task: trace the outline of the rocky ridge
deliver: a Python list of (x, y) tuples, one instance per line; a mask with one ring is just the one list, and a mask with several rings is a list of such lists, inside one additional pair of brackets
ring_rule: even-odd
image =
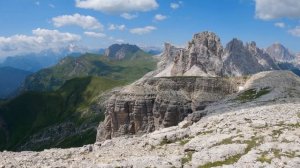
[[(285, 71), (276, 71), (272, 72), (265, 72), (254, 75), (243, 86), (245, 90), (230, 96), (225, 100), (209, 107), (206, 115), (199, 121), (193, 123), (190, 119), (182, 122), (177, 126), (156, 130), (155, 132), (141, 136), (125, 136), (86, 146), (80, 148), (60, 149), (52, 149), (41, 152), (21, 152), (17, 153), (9, 152), (4, 152), (0, 153), (0, 167), (99, 167), (103, 168), (118, 167), (131, 167), (135, 168), (146, 167), (200, 167), (222, 167), (226, 168), (245, 167), (300, 167), (300, 110), (299, 98), (300, 94), (300, 79), (292, 73)], [(268, 88), (268, 92), (260, 93), (266, 88)], [(287, 84), (281, 81), (287, 80)]]
[(155, 77), (178, 76), (206, 76), (210, 77), (225, 76), (239, 76), (255, 74), (262, 71), (275, 70), (279, 70), (279, 68), (271, 57), (264, 50), (257, 47), (255, 42), (247, 43), (245, 46), (241, 40), (234, 39), (227, 44), (225, 48), (223, 48), (220, 38), (215, 34), (211, 32), (203, 32), (194, 35), (193, 39), (188, 44), (186, 48), (176, 48), (170, 44), (166, 44), (164, 52), (162, 55), (162, 59), (158, 66), (158, 70)]
[(272, 45), (266, 49), (266, 51), (272, 58), (278, 62), (291, 62), (295, 60), (296, 58), (297, 57), (293, 54), (286, 48), (281, 44), (280, 43), (276, 43)]

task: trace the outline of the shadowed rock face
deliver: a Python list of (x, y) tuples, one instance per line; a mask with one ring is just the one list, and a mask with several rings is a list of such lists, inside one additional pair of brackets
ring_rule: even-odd
[(115, 45), (111, 45), (108, 49), (105, 50), (105, 56), (109, 58), (109, 59), (116, 60), (120, 60), (125, 59), (129, 52), (131, 54), (138, 52), (138, 51), (142, 51), (139, 47), (135, 45), (123, 44), (113, 44)]
[(249, 75), (257, 73), (263, 71), (275, 70), (279, 70), (279, 68), (275, 63), (273, 59), (265, 52), (257, 47), (255, 42), (248, 43), (244, 46), (243, 42), (237, 39), (234, 39), (228, 43), (225, 49), (223, 57), (223, 61), (222, 74), (225, 76), (238, 76)]
[(237, 92), (239, 86), (244, 83), (244, 79), (240, 78), (214, 78), (192, 77), (175, 77), (171, 78), (151, 78), (139, 83), (134, 84), (126, 87), (121, 91), (110, 98), (107, 108), (106, 113), (105, 121), (99, 125), (97, 140), (100, 141), (128, 134), (141, 134), (151, 132), (159, 128), (174, 126), (180, 122), (189, 114), (195, 111), (203, 110), (210, 103), (221, 99), (230, 94)]

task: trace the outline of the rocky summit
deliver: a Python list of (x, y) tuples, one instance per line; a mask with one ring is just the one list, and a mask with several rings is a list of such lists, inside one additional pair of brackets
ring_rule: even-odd
[(189, 117), (177, 126), (156, 130), (155, 132), (141, 136), (125, 136), (112, 139), (79, 148), (61, 149), (52, 149), (41, 152), (4, 152), (0, 153), (0, 167), (99, 167), (103, 168), (120, 167), (131, 167), (135, 168), (148, 167), (185, 167), (183, 168), (196, 167), (202, 168), (211, 167), (222, 167), (226, 168), (245, 167), (288, 167), (292, 168), (299, 167), (300, 163), (300, 103), (300, 79), (292, 73), (285, 71), (276, 71), (274, 72), (265, 72), (257, 74), (248, 79), (243, 86), (245, 90), (238, 93), (234, 94), (219, 102), (209, 106), (206, 110), (207, 115), (202, 117), (200, 121), (192, 121)]
[(279, 62), (291, 62), (296, 59), (296, 56), (293, 54), (286, 48), (281, 44), (280, 43), (276, 43), (272, 45), (266, 49), (266, 52), (275, 60)]
[(245, 46), (241, 40), (234, 39), (227, 44), (224, 49), (219, 38), (215, 33), (209, 32), (203, 32), (194, 35), (193, 39), (189, 42), (186, 48), (177, 48), (169, 44), (165, 44), (165, 49), (162, 55), (162, 59), (159, 65), (159, 72), (155, 77), (178, 76), (200, 76), (207, 77), (230, 76), (241, 76), (254, 74), (262, 71), (275, 70), (279, 69), (275, 62), (269, 54), (262, 49), (258, 48), (255, 42), (247, 43)]

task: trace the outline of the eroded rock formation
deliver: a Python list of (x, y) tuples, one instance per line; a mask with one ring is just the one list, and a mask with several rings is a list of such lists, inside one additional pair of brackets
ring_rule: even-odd
[(195, 111), (202, 110), (210, 103), (221, 99), (228, 95), (238, 91), (239, 86), (244, 83), (244, 78), (222, 78), (184, 77), (175, 77), (173, 78), (151, 78), (140, 83), (136, 83), (126, 87), (121, 91), (110, 98), (106, 111), (105, 120), (99, 127), (97, 140), (99, 141), (127, 134), (141, 134), (151, 132), (159, 128), (174, 126), (180, 122), (189, 114)]

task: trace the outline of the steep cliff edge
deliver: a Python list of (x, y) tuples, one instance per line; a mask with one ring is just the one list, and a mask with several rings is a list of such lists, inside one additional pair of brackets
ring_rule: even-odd
[(107, 106), (105, 116), (105, 121), (99, 126), (98, 131), (97, 140), (100, 141), (127, 134), (139, 134), (148, 133), (158, 129), (177, 125), (180, 122), (189, 114), (195, 111), (202, 110), (209, 104), (221, 99), (230, 94), (237, 92), (240, 86), (244, 84), (245, 80), (244, 78), (219, 78), (189, 77), (173, 77), (171, 78), (151, 78), (140, 83), (135, 83), (124, 88), (119, 92), (111, 97)]

